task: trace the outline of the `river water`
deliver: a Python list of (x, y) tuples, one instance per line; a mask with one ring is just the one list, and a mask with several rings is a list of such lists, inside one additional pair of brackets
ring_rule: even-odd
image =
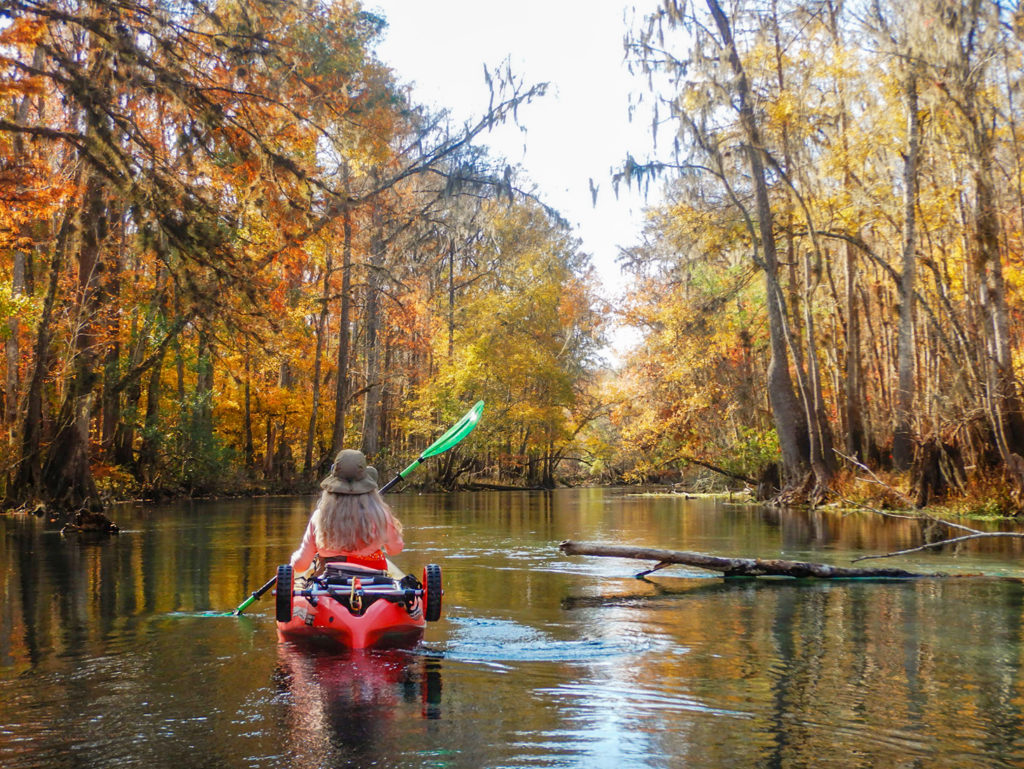
[(313, 497), (118, 507), (112, 512), (123, 533), (107, 540), (60, 536), (35, 518), (0, 518), (0, 765), (6, 769), (252, 767), (609, 767), (922, 767), (1024, 767), (1024, 689), (1021, 679), (1024, 590), (1020, 540), (989, 540), (958, 552), (925, 553), (874, 563), (977, 577), (899, 581), (728, 580), (680, 566), (637, 581), (643, 561), (561, 556), (556, 544), (568, 538), (746, 556), (781, 557), (848, 565), (854, 555), (890, 551), (920, 543), (920, 524), (859, 514), (793, 512), (614, 490), (588, 489), (540, 493), (402, 494), (388, 498), (406, 527), (407, 549), (395, 561), (417, 574), (428, 561), (443, 566), (444, 614), (415, 649), (356, 653), (305, 649), (277, 641), (270, 594), (236, 618), (202, 614), (230, 611), (286, 561), (305, 527)]

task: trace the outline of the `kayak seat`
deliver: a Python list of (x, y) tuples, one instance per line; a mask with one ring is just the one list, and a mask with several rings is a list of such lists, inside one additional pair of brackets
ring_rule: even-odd
[(370, 555), (364, 556), (346, 555), (324, 556), (317, 555), (317, 562), (323, 566), (340, 565), (348, 567), (373, 571), (387, 571), (389, 567), (388, 563), (382, 551)]
[[(342, 562), (328, 562), (325, 566), (324, 576), (328, 578), (342, 577), (347, 578), (358, 577), (363, 581), (383, 577), (390, 581), (391, 579), (386, 571), (373, 569), (354, 564)], [(374, 584), (380, 584), (375, 581)]]

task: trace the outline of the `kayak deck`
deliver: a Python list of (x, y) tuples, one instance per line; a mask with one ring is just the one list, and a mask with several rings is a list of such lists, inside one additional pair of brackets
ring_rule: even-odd
[(427, 619), (434, 620), (440, 616), (440, 568), (432, 564), (425, 569), (423, 583), (396, 570), (385, 572), (342, 564), (331, 564), (324, 574), (295, 584), (290, 565), (279, 567), (277, 599), (277, 631), (280, 639), (324, 643), (353, 649), (394, 647), (414, 645), (422, 637)]

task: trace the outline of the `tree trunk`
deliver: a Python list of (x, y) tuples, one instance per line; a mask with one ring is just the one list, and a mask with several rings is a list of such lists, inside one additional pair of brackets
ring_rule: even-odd
[(991, 419), (997, 438), (1001, 456), (1006, 461), (1010, 454), (1024, 454), (1024, 419), (1015, 377), (1009, 333), (1009, 322), (1002, 262), (998, 244), (999, 226), (992, 176), (992, 161), (989, 151), (982, 150), (975, 176), (977, 270), (979, 274), (985, 338), (987, 343), (989, 401), (992, 405)]
[[(142, 435), (136, 462), (136, 476), (147, 484), (152, 481), (160, 443), (160, 402), (162, 391), (162, 368), (170, 341), (166, 344), (161, 344), (155, 351), (156, 357), (151, 366), (146, 391), (145, 411), (142, 420)], [(166, 270), (161, 269), (157, 279), (158, 296), (155, 300), (151, 319), (148, 319), (142, 328), (149, 329), (153, 324), (168, 320)], [(137, 344), (140, 360), (148, 333), (143, 333)], [(129, 402), (136, 403), (141, 397), (141, 393)], [(172, 341), (176, 342), (178, 338), (177, 333)], [(180, 323), (180, 327), (184, 328), (184, 323)]]
[(251, 356), (248, 344), (247, 343), (245, 353), (244, 408), (243, 420), (244, 444), (244, 459), (246, 470), (251, 476), (255, 469), (255, 453), (252, 422), (251, 387)]
[[(127, 372), (118, 387), (123, 387), (125, 393), (122, 419), (118, 425), (115, 437), (115, 461), (121, 465), (139, 467), (140, 457), (134, 456), (134, 446), (141, 422), (142, 439), (140, 454), (144, 445), (156, 437), (149, 430), (157, 428), (150, 422), (157, 417), (155, 412), (159, 405), (160, 379), (162, 364), (167, 348), (185, 326), (185, 322), (180, 320), (172, 326), (168, 333), (147, 360), (146, 353), (156, 325), (166, 320), (166, 273), (162, 270), (157, 274), (156, 293), (139, 327), (140, 310), (136, 312), (132, 322), (131, 347)], [(151, 369), (149, 388), (155, 389), (157, 399), (155, 404), (148, 395), (145, 416), (140, 405), (143, 391), (142, 378), (146, 366)], [(126, 377), (130, 384), (122, 386)], [(152, 372), (155, 368), (155, 380)]]
[[(122, 417), (115, 426), (113, 453), (115, 463), (121, 465), (131, 465), (134, 459), (133, 450), (139, 415), (139, 404), (142, 394), (141, 377), (137, 377), (125, 389)], [(143, 333), (139, 333), (136, 319), (133, 323), (131, 350), (129, 360), (129, 369), (134, 369), (142, 362), (145, 340), (148, 335), (149, 327), (148, 323), (143, 326)]]
[[(814, 296), (820, 280), (822, 256), (811, 217), (791, 180), (792, 195), (786, 197), (786, 218), (787, 262), (790, 266), (790, 288), (794, 326), (790, 332), (790, 348), (797, 377), (797, 385), (806, 421), (808, 458), (815, 480), (814, 499), (822, 496), (830, 484), (835, 465), (832, 449), (831, 431), (828, 426), (821, 386), (821, 377), (816, 345), (816, 334), (813, 310)], [(784, 56), (778, 15), (777, 0), (771, 0), (771, 22), (775, 49), (776, 77), (780, 94), (785, 92), (786, 84), (783, 63)], [(793, 231), (793, 196), (800, 202), (813, 245), (813, 250), (803, 249), (802, 259), (798, 256)], [(788, 124), (783, 122), (781, 137), (785, 177), (792, 179), (793, 166), (790, 145)], [(798, 342), (801, 332), (805, 341), (806, 359)], [(797, 280), (797, 264), (802, 263), (802, 281)], [(796, 327), (795, 319), (801, 319), (802, 306), (802, 329)], [(813, 265), (812, 253), (819, 264)], [(801, 285), (803, 289), (802, 293), (796, 288)]]
[(380, 363), (379, 316), (380, 308), (379, 296), (384, 247), (383, 227), (379, 214), (374, 217), (374, 241), (371, 251), (371, 257), (367, 280), (364, 314), (366, 370), (366, 390), (361, 451), (369, 458), (375, 457), (380, 449), (380, 436), (382, 412), (382, 375)]
[(77, 219), (70, 207), (66, 212), (52, 252), (49, 267), (49, 280), (37, 331), (34, 353), (34, 364), (26, 392), (19, 464), (8, 494), (8, 504), (19, 505), (37, 498), (42, 494), (42, 468), (43, 386), (50, 367), (50, 341), (54, 309), (59, 289), (60, 277), (68, 244)]
[(735, 79), (734, 86), (739, 103), (740, 120), (747, 140), (747, 154), (755, 192), (757, 215), (765, 281), (771, 353), (767, 373), (769, 399), (781, 449), (783, 483), (789, 485), (798, 484), (808, 470), (809, 449), (808, 428), (805, 415), (793, 387), (789, 364), (785, 297), (778, 279), (779, 270), (773, 218), (763, 160), (760, 136), (753, 110), (747, 78), (734, 41), (729, 20), (716, 0), (706, 0), (721, 35)]
[(845, 303), (847, 311), (846, 345), (844, 365), (845, 377), (845, 394), (846, 450), (848, 455), (864, 461), (866, 457), (866, 441), (862, 405), (862, 366), (860, 354), (860, 312), (856, 286), (857, 282), (856, 255), (853, 245), (848, 242), (845, 246)]
[(893, 444), (893, 463), (897, 470), (909, 469), (913, 455), (911, 422), (915, 390), (914, 377), (915, 348), (913, 335), (916, 269), (916, 211), (918, 180), (918, 162), (920, 138), (920, 122), (918, 112), (917, 74), (914, 63), (909, 63), (905, 88), (908, 139), (903, 171), (904, 193), (904, 224), (902, 270), (900, 286), (900, 310), (897, 349), (898, 363), (898, 390), (896, 402), (896, 421)]
[[(21, 390), (20, 367), (21, 350), (20, 343), (21, 323), (17, 315), (12, 315), (8, 320), (8, 337), (5, 343), (6, 369), (5, 390), (5, 400), (3, 414), (3, 420), (9, 431), (9, 440), (13, 439), (13, 429), (18, 417), (18, 406)], [(12, 294), (15, 298), (25, 293), (26, 287), (26, 269), (27, 255), (22, 249), (14, 250), (13, 257), (11, 288)]]
[(213, 349), (206, 331), (200, 331), (197, 348), (195, 398), (193, 417), (193, 427), (190, 437), (192, 443), (191, 453), (195, 455), (208, 449), (212, 442), (213, 434), (212, 405), (214, 372), (213, 365)]
[(449, 241), (448, 268), (448, 316), (447, 320), (448, 330), (448, 341), (447, 358), (450, 363), (454, 356), (455, 316), (455, 290), (454, 267), (456, 250), (454, 235)]
[(151, 368), (146, 397), (146, 411), (144, 420), (143, 435), (137, 461), (140, 479), (147, 483), (151, 483), (154, 477), (158, 455), (160, 423), (160, 407), (162, 372), (162, 367), (166, 348), (161, 348), (158, 358)]
[(803, 304), (807, 352), (807, 382), (802, 389), (807, 423), (809, 459), (816, 483), (814, 494), (815, 501), (825, 494), (834, 475), (835, 463), (833, 453), (832, 435), (828, 423), (820, 378), (820, 369), (816, 344), (816, 333), (813, 312), (813, 298), (820, 271), (812, 266), (811, 253), (808, 249), (804, 256), (804, 275), (805, 295)]
[[(863, 405), (863, 373), (861, 357), (861, 329), (860, 304), (857, 294), (858, 275), (856, 250), (852, 242), (846, 241), (844, 245), (843, 267), (844, 271), (843, 303), (846, 311), (845, 348), (842, 370), (844, 374), (842, 386), (843, 394), (842, 412), (845, 431), (845, 448), (847, 455), (863, 461), (867, 455)], [(840, 135), (844, 158), (850, 158), (849, 137), (849, 114), (844, 93), (840, 84), (835, 91), (839, 101), (840, 121)], [(825, 4), (829, 15), (829, 26), (835, 47), (842, 48), (841, 27), (838, 17), (841, 6), (830, 1)], [(848, 161), (844, 161), (843, 174), (843, 187), (849, 189), (854, 185), (853, 175)]]
[[(5, 343), (6, 369), (5, 388), (6, 401), (3, 408), (3, 423), (8, 429), (8, 439), (12, 446), (15, 440), (14, 431), (19, 415), (19, 405), (21, 398), (21, 322), (15, 314), (8, 319), (8, 337)], [(15, 249), (12, 254), (11, 292), (13, 298), (25, 294), (28, 288), (27, 281), (28, 253), (22, 249)], [(32, 101), (29, 95), (24, 95), (14, 110), (15, 123), (21, 127), (28, 124)], [(12, 142), (16, 164), (20, 163), (28, 154), (23, 135), (15, 134), (12, 138)], [(43, 47), (37, 47), (33, 55), (33, 66), (39, 70), (44, 66), (45, 55)], [(30, 237), (31, 231), (29, 226), (24, 224), (19, 227), (22, 237)]]
[[(121, 314), (119, 306), (120, 285), (123, 253), (119, 253), (115, 258), (107, 258), (106, 279), (100, 289), (102, 293), (100, 304), (108, 309), (106, 317), (109, 338), (104, 355), (102, 387), (100, 399), (101, 411), (101, 443), (102, 451), (108, 461), (116, 461), (115, 452), (115, 440), (121, 420), (121, 394), (115, 388), (120, 378), (121, 350), (120, 338), (121, 326)], [(121, 222), (117, 222), (122, 237)]]
[(71, 380), (68, 384), (42, 474), (42, 488), (46, 497), (56, 507), (69, 510), (81, 507), (96, 508), (100, 506), (90, 466), (89, 430), (95, 399), (93, 390), (98, 380), (99, 319), (105, 263), (100, 254), (107, 234), (106, 206), (103, 181), (97, 171), (87, 170), (79, 227), (77, 325), (73, 338), (74, 361)]
[(265, 418), (265, 451), (263, 465), (263, 475), (265, 479), (270, 480), (274, 475), (275, 445), (276, 445), (274, 427), (272, 417), (268, 414)]
[(331, 444), (331, 451), (328, 459), (332, 460), (344, 447), (345, 433), (345, 421), (348, 397), (348, 376), (350, 345), (350, 306), (352, 246), (352, 222), (351, 209), (346, 205), (343, 215), (343, 227), (342, 278), (335, 390), (335, 413)]
[(973, 225), (971, 234), (972, 266), (977, 279), (980, 305), (978, 323), (984, 348), (977, 352), (984, 373), (985, 409), (1000, 457), (1007, 466), (1015, 455), (1024, 454), (1024, 420), (1013, 364), (1005, 281), (999, 243), (1000, 225), (996, 191), (995, 155), (997, 115), (987, 106), (985, 93), (988, 88), (988, 68), (993, 60), (991, 49), (987, 48), (985, 30), (999, 27), (1001, 7), (973, 0), (959, 8), (961, 12), (940, 16), (946, 28), (951, 63), (942, 63), (958, 91), (951, 101), (959, 107), (963, 120), (964, 142), (974, 186)]
[(315, 344), (314, 365), (312, 379), (312, 398), (311, 411), (304, 454), (303, 473), (305, 480), (310, 481), (314, 478), (313, 454), (320, 403), (320, 387), (324, 341), (329, 311), (330, 280), (332, 273), (332, 252), (328, 244), (326, 251), (320, 311), (315, 329)]

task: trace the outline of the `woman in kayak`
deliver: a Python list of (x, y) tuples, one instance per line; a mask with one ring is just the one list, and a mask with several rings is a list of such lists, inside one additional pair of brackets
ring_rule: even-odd
[(297, 575), (308, 570), (316, 557), (321, 561), (342, 561), (387, 571), (386, 554), (394, 554), (403, 550), (402, 526), (378, 492), (378, 477), (376, 469), (367, 465), (365, 456), (359, 450), (345, 449), (337, 455), (331, 473), (321, 484), (323, 492), (306, 528), (300, 547), (292, 554), (290, 562)]

